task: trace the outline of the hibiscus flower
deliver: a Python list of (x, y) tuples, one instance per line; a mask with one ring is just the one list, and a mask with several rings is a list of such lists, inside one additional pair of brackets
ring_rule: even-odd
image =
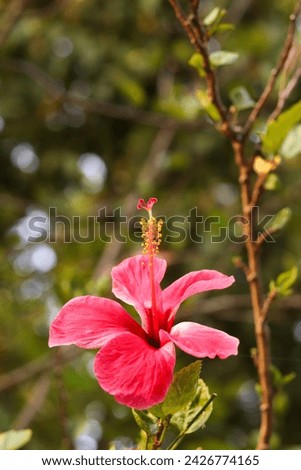
[(146, 203), (140, 199), (138, 208), (142, 207), (148, 210), (150, 217), (143, 230), (146, 254), (128, 258), (112, 269), (113, 292), (117, 298), (134, 307), (141, 319), (141, 325), (133, 319), (125, 309), (114, 300), (92, 296), (76, 297), (63, 306), (51, 325), (49, 343), (49, 347), (74, 344), (85, 349), (100, 348), (94, 363), (94, 372), (101, 387), (115, 398), (117, 402), (138, 409), (146, 409), (164, 400), (172, 381), (176, 358), (175, 345), (183, 351), (198, 358), (226, 358), (230, 355), (236, 355), (239, 342), (237, 338), (233, 337), (222, 331), (192, 322), (182, 322), (174, 325), (176, 314), (181, 303), (190, 296), (202, 292), (229, 287), (234, 282), (234, 278), (213, 270), (203, 270), (188, 273), (174, 282), (162, 291), (160, 285), (166, 270), (166, 261), (156, 255), (157, 249), (160, 242), (160, 224), (151, 216), (151, 209), (156, 200), (152, 198)]

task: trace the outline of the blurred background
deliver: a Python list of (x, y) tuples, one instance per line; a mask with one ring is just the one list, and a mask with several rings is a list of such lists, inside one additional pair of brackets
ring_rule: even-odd
[[(159, 199), (154, 215), (178, 218), (172, 226), (164, 226), (161, 253), (170, 263), (163, 287), (189, 271), (207, 268), (234, 275), (237, 283), (229, 289), (193, 297), (180, 308), (178, 320), (189, 319), (222, 329), (240, 338), (239, 356), (224, 360), (204, 360), (202, 376), (211, 391), (218, 394), (211, 417), (205, 427), (185, 440), (181, 448), (230, 449), (254, 448), (259, 419), (256, 371), (250, 354), (255, 344), (248, 289), (243, 273), (235, 267), (232, 258), (245, 255), (232, 218), (241, 214), (236, 172), (229, 143), (216, 132), (209, 119), (202, 114), (194, 92), (200, 85), (198, 74), (188, 63), (193, 51), (167, 1), (159, 0), (97, 0), (0, 0), (0, 201), (1, 251), (0, 274), (0, 431), (30, 427), (34, 432), (27, 449), (108, 449), (113, 441), (117, 448), (133, 446), (138, 432), (130, 410), (118, 404), (100, 389), (93, 374), (94, 352), (68, 348), (48, 350), (48, 326), (64, 302), (77, 295), (89, 294), (112, 297), (110, 271), (113, 265), (126, 257), (140, 252), (140, 241), (137, 235), (137, 218), (126, 224), (119, 217), (137, 217), (137, 198), (155, 196)], [(224, 49), (240, 54), (235, 64), (220, 68), (218, 74), (225, 103), (230, 106), (234, 88), (244, 86), (252, 99), (257, 99), (276, 61), (287, 31), (288, 17), (294, 6), (293, 0), (204, 1), (201, 14), (207, 15), (215, 6), (229, 9), (224, 21), (234, 26), (215, 36), (210, 46), (214, 50)], [(301, 327), (299, 282), (291, 296), (275, 301), (270, 314), (271, 343), (274, 369), (275, 405), (275, 430), (272, 441), (273, 448), (301, 448)], [(284, 207), (291, 208), (293, 216), (274, 242), (264, 246), (262, 278), (266, 290), (271, 279), (296, 264), (301, 268), (301, 240), (300, 181), (301, 151), (300, 138), (296, 149), (287, 152), (277, 172), (278, 181), (264, 196), (260, 216), (276, 213)], [(273, 108), (275, 94), (257, 126), (259, 131)], [(191, 358), (177, 350), (178, 367), (191, 363)], [(298, 86), (287, 103), (292, 104), (301, 98)], [(258, 139), (256, 132), (250, 139), (250, 155)], [(248, 113), (242, 109), (237, 119), (243, 121)], [(227, 235), (217, 242), (218, 236), (225, 227)], [(204, 219), (213, 216), (212, 222), (205, 226)], [(296, 378), (290, 382), (290, 372), (296, 372)]]

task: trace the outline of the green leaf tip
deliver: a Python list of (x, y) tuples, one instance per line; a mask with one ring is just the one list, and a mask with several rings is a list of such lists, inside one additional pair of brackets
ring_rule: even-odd
[(274, 280), (270, 282), (270, 291), (275, 291), (279, 294), (283, 296), (286, 296), (291, 295), (292, 291), (292, 287), (295, 283), (297, 281), (298, 275), (298, 270), (297, 266), (293, 266), (291, 269), (280, 274), (278, 276), (274, 282)]
[(2, 433), (0, 433), (0, 450), (16, 450), (21, 448), (29, 442), (32, 436), (32, 431), (29, 429), (26, 429), (22, 430), (10, 430), (6, 432)]
[(292, 216), (292, 211), (289, 207), (285, 207), (282, 209), (277, 213), (276, 214), (268, 225), (268, 230), (272, 230), (274, 232), (279, 231), (285, 227), (290, 220)]

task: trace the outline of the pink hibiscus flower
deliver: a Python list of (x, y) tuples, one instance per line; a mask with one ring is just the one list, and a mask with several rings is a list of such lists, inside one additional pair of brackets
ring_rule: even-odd
[(213, 358), (217, 356), (222, 359), (237, 354), (239, 340), (219, 330), (191, 322), (184, 322), (174, 325), (175, 317), (180, 304), (189, 297), (197, 293), (228, 287), (234, 282), (234, 278), (213, 270), (205, 270), (192, 272), (182, 277), (162, 291), (160, 285), (166, 270), (166, 260), (155, 256), (160, 239), (160, 227), (150, 212), (157, 199), (151, 198), (147, 204), (141, 199), (138, 206), (148, 210), (150, 218), (143, 230), (146, 254), (128, 258), (112, 269), (113, 292), (117, 298), (133, 306), (140, 316), (141, 325), (135, 321), (121, 305), (114, 300), (92, 296), (76, 297), (63, 306), (51, 325), (49, 343), (49, 347), (74, 344), (85, 349), (101, 348), (95, 357), (94, 370), (100, 386), (122, 404), (139, 409), (146, 409), (164, 400), (172, 381), (176, 357), (175, 346), (197, 358)]

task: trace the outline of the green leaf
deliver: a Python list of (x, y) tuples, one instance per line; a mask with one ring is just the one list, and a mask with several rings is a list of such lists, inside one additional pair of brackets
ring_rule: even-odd
[(272, 292), (276, 290), (277, 290), (275, 281), (273, 280), (271, 280), (269, 284), (269, 291)]
[(140, 429), (142, 429), (148, 435), (146, 436), (151, 436), (155, 435), (158, 431), (157, 418), (150, 413), (146, 411), (137, 410), (132, 408), (132, 412), (135, 420)]
[(221, 120), (220, 114), (217, 108), (216, 107), (211, 101), (207, 93), (207, 91), (199, 90), (196, 93), (197, 98), (198, 98), (202, 108), (209, 116), (213, 121), (217, 122)]
[(210, 56), (210, 62), (213, 67), (217, 67), (234, 64), (240, 55), (237, 53), (226, 51), (221, 51), (216, 51), (211, 53)]
[(273, 407), (275, 411), (275, 416), (284, 415), (289, 407), (290, 402), (289, 399), (288, 394), (283, 391), (278, 391), (278, 392), (274, 394), (273, 401)]
[(268, 124), (266, 132), (262, 136), (263, 150), (268, 153), (276, 153), (279, 149), (285, 138), (289, 132), (301, 119), (301, 101), (298, 102), (289, 108), (289, 109), (280, 114), (278, 118)]
[(212, 26), (212, 25), (217, 23), (220, 22), (225, 15), (226, 14), (226, 10), (218, 7), (216, 7), (204, 18), (203, 22), (205, 26)]
[[(183, 409), (179, 411), (172, 417), (171, 422), (174, 425), (182, 432), (186, 429), (185, 434), (189, 434), (196, 431), (205, 424), (211, 414), (213, 407), (211, 402), (204, 412), (197, 416), (210, 398), (210, 394), (207, 386), (203, 380), (199, 378), (198, 382), (197, 393), (194, 400), (187, 406)], [(189, 426), (192, 421), (194, 423)]]
[(286, 289), (290, 288), (296, 281), (298, 277), (298, 269), (296, 265), (291, 268), (292, 269), (282, 273), (277, 277), (276, 282), (276, 286), (279, 287)]
[(255, 103), (253, 99), (251, 97), (245, 87), (239, 86), (240, 87), (236, 87), (231, 90), (229, 95), (232, 102), (236, 109), (240, 111), (240, 110), (244, 110), (249, 109), (254, 107)]
[(286, 385), (292, 382), (297, 376), (298, 375), (294, 372), (291, 372), (287, 374), (282, 377), (282, 384), (285, 385)]
[(292, 291), (291, 287), (293, 286), (296, 281), (298, 277), (298, 270), (297, 266), (293, 266), (291, 269), (278, 275), (275, 282), (273, 279), (270, 283), (269, 287), (270, 291), (275, 291), (279, 294), (283, 296), (286, 296), (291, 295)]
[(296, 378), (296, 374), (295, 372), (291, 372), (285, 375), (283, 375), (281, 371), (275, 366), (271, 364), (270, 369), (272, 376), (273, 384), (274, 384), (276, 388), (280, 388), (290, 383)]
[(11, 430), (4, 433), (0, 433), (0, 450), (14, 450), (19, 449), (29, 442), (32, 436), (32, 432), (29, 428), (24, 430), (17, 430), (19, 431)]
[(268, 229), (274, 231), (280, 231), (288, 223), (292, 216), (292, 211), (289, 207), (285, 207), (276, 214), (271, 221), (268, 226)]
[(290, 130), (283, 142), (279, 152), (282, 156), (288, 159), (294, 158), (301, 154), (301, 125), (299, 125)]
[(192, 67), (196, 68), (201, 78), (205, 76), (204, 64), (204, 60), (201, 54), (196, 52), (191, 57), (188, 62)]
[(280, 189), (281, 187), (281, 182), (279, 176), (274, 173), (272, 173), (268, 175), (266, 180), (264, 184), (264, 188), (271, 191)]
[(214, 27), (214, 32), (220, 32), (231, 31), (235, 30), (235, 26), (231, 23), (222, 23)]
[(130, 100), (132, 104), (136, 106), (140, 106), (144, 105), (147, 99), (146, 93), (145, 92), (143, 88), (137, 80), (129, 79), (131, 78), (122, 77), (122, 79), (118, 80), (116, 84), (120, 91), (126, 98)]
[(164, 417), (174, 414), (189, 404), (195, 397), (198, 390), (198, 383), (201, 366), (201, 361), (195, 361), (195, 362), (186, 367), (183, 368), (175, 374), (172, 384), (164, 401), (158, 405), (150, 408), (150, 412), (157, 417)]
[(270, 366), (270, 370), (272, 378), (273, 383), (277, 388), (282, 382), (282, 377), (283, 377), (281, 372), (277, 367), (272, 364)]

